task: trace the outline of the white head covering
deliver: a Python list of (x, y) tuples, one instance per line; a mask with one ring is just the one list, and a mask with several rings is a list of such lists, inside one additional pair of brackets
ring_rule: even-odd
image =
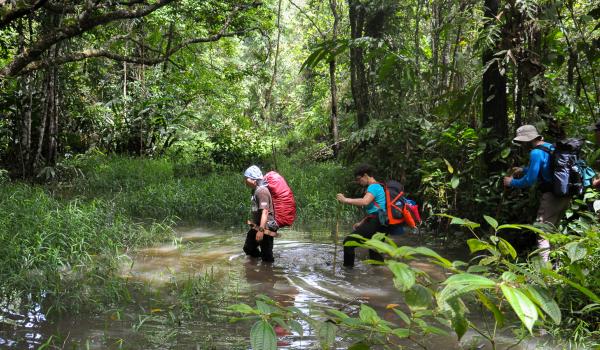
[(251, 178), (249, 179), (256, 180), (263, 179), (263, 175), (259, 167), (255, 165), (253, 165), (251, 166), (245, 170), (244, 175), (247, 178)]

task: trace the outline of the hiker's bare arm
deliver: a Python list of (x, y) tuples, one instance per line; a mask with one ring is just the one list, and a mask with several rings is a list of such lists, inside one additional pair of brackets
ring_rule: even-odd
[(374, 199), (374, 197), (372, 193), (368, 192), (367, 191), (363, 198), (346, 198), (343, 194), (339, 193), (338, 193), (336, 197), (339, 202), (343, 203), (358, 206), (365, 206), (371, 203)]
[[(265, 229), (267, 224), (268, 218), (268, 213), (269, 213), (268, 209), (262, 209), (261, 220), (260, 218), (259, 228), (264, 229)], [(263, 239), (264, 233), (262, 230), (258, 230), (256, 234), (256, 239), (257, 241), (261, 241)]]
[(358, 222), (354, 224), (353, 224), (352, 228), (354, 229), (352, 230), (356, 230), (359, 226), (363, 224), (365, 220), (365, 218), (362, 219)]

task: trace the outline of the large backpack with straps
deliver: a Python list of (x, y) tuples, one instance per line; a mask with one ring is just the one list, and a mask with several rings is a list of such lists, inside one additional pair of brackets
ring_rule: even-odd
[(271, 195), (273, 203), (274, 217), (277, 224), (280, 228), (292, 225), (296, 217), (296, 204), (293, 192), (283, 177), (278, 173), (274, 171), (270, 171), (264, 175), (264, 180)]
[(546, 152), (550, 155), (551, 183), (552, 194), (560, 197), (569, 196), (577, 196), (582, 194), (586, 187), (590, 186), (595, 173), (591, 167), (587, 166), (584, 160), (580, 158), (580, 152), (584, 142), (582, 139), (568, 138), (569, 139), (560, 140), (556, 143), (554, 151), (542, 145), (535, 147)]
[(384, 188), (386, 199), (385, 222), (381, 223), (385, 225), (391, 226), (404, 224), (412, 228), (421, 223), (421, 218), (419, 213), (418, 206), (415, 202), (409, 199), (404, 196), (403, 186), (397, 181), (393, 180), (389, 180), (381, 184)]

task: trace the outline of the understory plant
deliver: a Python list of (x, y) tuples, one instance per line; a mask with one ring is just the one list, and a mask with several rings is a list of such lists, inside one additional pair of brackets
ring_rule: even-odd
[[(516, 346), (529, 336), (536, 336), (541, 328), (560, 327), (566, 306), (556, 302), (567, 289), (579, 298), (589, 300), (585, 312), (597, 309), (598, 296), (588, 288), (555, 269), (550, 262), (543, 262), (537, 255), (523, 261), (513, 246), (498, 234), (506, 230), (531, 231), (549, 238), (552, 234), (532, 225), (500, 224), (492, 217), (484, 216), (486, 226), (461, 218), (444, 215), (452, 224), (462, 226), (474, 236), (466, 242), (474, 256), (470, 261), (449, 261), (427, 247), (397, 246), (393, 240), (382, 234), (377, 234), (370, 239), (355, 236), (361, 241), (347, 244), (375, 250), (385, 255), (385, 260), (366, 262), (385, 266), (392, 272), (394, 285), (406, 305), (393, 304), (386, 306), (398, 316), (394, 321), (385, 320), (372, 308), (365, 304), (361, 305), (357, 315), (330, 308), (322, 308), (316, 312), (306, 313), (294, 307), (285, 307), (264, 296), (257, 297), (256, 306), (236, 304), (230, 309), (243, 315), (242, 319), (255, 321), (250, 334), (253, 349), (275, 349), (277, 338), (273, 325), (302, 336), (306, 329), (315, 330), (322, 349), (334, 348), (339, 336), (352, 344), (349, 349), (368, 349), (378, 346), (388, 349), (410, 344), (426, 350), (427, 346), (421, 339), (430, 334), (447, 335), (453, 332), (459, 341), (470, 330), (488, 341), (493, 350), (499, 346), (498, 334), (513, 331)], [(416, 259), (438, 265), (446, 272), (445, 278), (437, 279), (410, 263)], [(567, 251), (573, 249), (562, 245), (557, 251)]]

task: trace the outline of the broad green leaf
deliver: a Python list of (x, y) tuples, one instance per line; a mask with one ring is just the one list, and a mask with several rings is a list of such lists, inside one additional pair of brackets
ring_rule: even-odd
[(417, 247), (413, 249), (415, 253), (429, 257), (435, 258), (445, 266), (447, 267), (451, 267), (452, 263), (448, 260), (444, 258), (437, 253), (431, 249), (426, 247)]
[(495, 282), (492, 280), (483, 276), (465, 273), (457, 274), (451, 276), (442, 283), (449, 285), (453, 284), (472, 284), (491, 287), (495, 286)]
[(381, 320), (380, 319), (375, 310), (367, 305), (365, 304), (361, 304), (361, 307), (359, 313), (360, 320), (365, 323), (377, 323)]
[(366, 344), (362, 342), (359, 342), (352, 345), (347, 349), (350, 350), (370, 350), (370, 347)]
[[(459, 341), (464, 335), (468, 329), (469, 325), (468, 321), (465, 317), (465, 313), (466, 309), (461, 299), (459, 298), (455, 298), (448, 301), (448, 304), (452, 310), (452, 316), (450, 319), (450, 323), (448, 326), (454, 330), (457, 335)], [(441, 323), (446, 324), (447, 322)]]
[(501, 277), (503, 281), (509, 282), (513, 282), (517, 280), (518, 278), (518, 276), (512, 272), (510, 271), (505, 271), (502, 275)]
[(410, 331), (409, 329), (401, 328), (397, 328), (393, 330), (393, 334), (399, 338), (406, 338), (410, 336)]
[(245, 314), (253, 313), (257, 313), (252, 307), (246, 304), (240, 303), (242, 304), (236, 304), (229, 307), (232, 311)]
[(587, 255), (587, 251), (585, 248), (581, 246), (579, 242), (571, 242), (567, 244), (566, 243), (565, 247), (567, 251), (567, 254), (569, 258), (572, 263), (582, 259), (586, 257)]
[(502, 253), (509, 256), (513, 259), (517, 258), (517, 253), (513, 246), (507, 241), (505, 239), (501, 238), (500, 239), (498, 245), (499, 248)]
[(456, 189), (459, 186), (460, 182), (460, 178), (458, 176), (454, 175), (451, 180), (450, 182), (452, 189)]
[(539, 270), (544, 274), (563, 281), (575, 288), (587, 296), (593, 301), (600, 304), (600, 298), (589, 289), (559, 274), (552, 270), (543, 268)]
[(415, 272), (406, 264), (395, 261), (390, 261), (386, 263), (394, 275), (394, 284), (397, 289), (404, 292), (410, 289), (414, 284), (416, 279)]
[(546, 290), (542, 288), (537, 286), (530, 285), (526, 286), (526, 290), (531, 299), (553, 320), (555, 324), (560, 324), (561, 320), (561, 312), (559, 307), (557, 303), (551, 298), (549, 294)]
[(520, 225), (516, 224), (504, 224), (497, 227), (497, 231), (499, 231), (503, 229), (518, 229), (520, 230), (524, 228)]
[(443, 159), (447, 166), (447, 169), (450, 174), (453, 174), (454, 173), (454, 169), (448, 160), (444, 159)]
[(483, 217), (488, 224), (494, 228), (494, 230), (497, 230), (498, 226), (498, 224), (497, 220), (489, 216), (485, 215)]
[(500, 154), (502, 159), (506, 159), (510, 154), (511, 152), (511, 148), (509, 147), (504, 148), (501, 152), (501, 154)]
[(464, 220), (457, 217), (453, 217), (450, 223), (450, 224), (457, 225), (465, 225), (465, 221)]
[(332, 309), (328, 309), (325, 311), (341, 319), (349, 318), (349, 316), (342, 312), (338, 310)]
[(442, 283), (447, 285), (440, 293), (438, 296), (438, 303), (442, 304), (446, 302), (446, 300), (462, 295), (471, 291), (483, 289), (492, 288), (496, 286), (495, 282), (485, 277), (466, 273), (454, 275)]
[(422, 327), (422, 329), (425, 334), (434, 334), (438, 335), (447, 336), (449, 335), (447, 331), (444, 330), (434, 326), (426, 325), (428, 326)]
[(300, 337), (303, 337), (303, 330), (304, 330), (302, 326), (298, 321), (294, 320), (290, 320), (289, 323), (289, 325), (292, 331), (296, 332)]
[(483, 292), (477, 290), (477, 294), (478, 298), (481, 302), (487, 309), (491, 311), (494, 316), (495, 320), (499, 327), (503, 327), (505, 318), (501, 311), (500, 310)]
[(262, 301), (258, 300), (256, 302), (257, 309), (262, 313), (265, 314), (269, 314), (272, 312), (272, 308), (267, 304)]
[(270, 324), (264, 320), (258, 320), (253, 326), (250, 333), (250, 337), (252, 348), (254, 350), (276, 350), (277, 346), (277, 339), (274, 330)]
[(389, 255), (390, 255), (394, 252), (394, 247), (386, 243), (379, 240), (373, 239), (369, 239), (369, 240), (365, 242), (365, 246), (366, 246), (375, 250), (381, 253), (385, 253)]
[(546, 232), (532, 225), (516, 225), (522, 228), (524, 228), (539, 234), (545, 234)]
[(400, 318), (403, 321), (408, 325), (412, 324), (411, 323), (411, 320), (409, 316), (405, 313), (402, 311), (396, 308), (393, 309), (393, 310)]
[(409, 290), (405, 292), (405, 301), (411, 310), (427, 309), (431, 305), (433, 294), (429, 289), (419, 284), (415, 284)]
[(513, 287), (503, 284), (502, 283), (500, 287), (506, 299), (509, 303), (519, 318), (523, 323), (531, 334), (534, 324), (538, 317), (538, 313), (534, 303), (524, 293), (517, 289)]
[(484, 273), (489, 272), (490, 268), (488, 266), (476, 265), (472, 265), (467, 269), (467, 273), (471, 273), (473, 274), (480, 273)]
[(319, 333), (319, 339), (321, 343), (321, 349), (328, 349), (333, 346), (335, 342), (337, 327), (336, 325), (330, 322), (323, 322), (319, 328), (318, 335)]
[(474, 253), (478, 251), (489, 249), (493, 248), (492, 247), (491, 245), (485, 242), (478, 239), (472, 238), (474, 239), (469, 239), (468, 238), (467, 243), (470, 249), (471, 253)]

